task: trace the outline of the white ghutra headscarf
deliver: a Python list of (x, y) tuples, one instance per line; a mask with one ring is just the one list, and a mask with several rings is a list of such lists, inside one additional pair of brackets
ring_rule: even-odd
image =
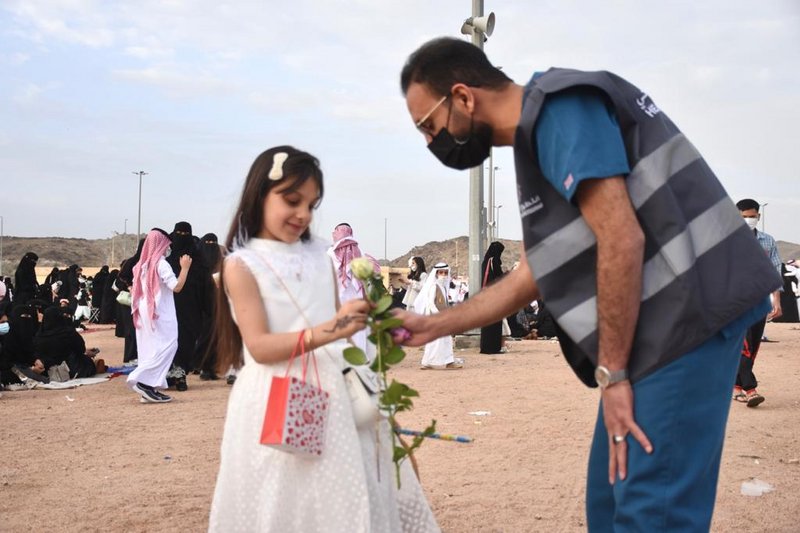
[[(440, 292), (446, 303), (448, 299), (447, 296), (451, 280), (450, 269), (449, 265), (444, 262), (439, 262), (433, 266), (414, 302), (414, 311), (419, 314), (434, 314), (440, 312), (435, 304), (436, 291)], [(437, 272), (445, 269), (446, 274), (442, 279), (438, 279)]]

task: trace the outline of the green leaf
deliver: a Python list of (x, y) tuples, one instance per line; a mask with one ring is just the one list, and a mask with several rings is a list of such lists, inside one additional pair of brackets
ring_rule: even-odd
[(377, 324), (378, 331), (383, 331), (393, 329), (401, 326), (403, 322), (402, 319), (390, 317), (382, 320)]
[(373, 310), (373, 314), (379, 314), (385, 311), (391, 306), (392, 302), (392, 297), (389, 295), (384, 295), (377, 301), (376, 306)]
[(347, 362), (353, 365), (362, 365), (367, 364), (368, 360), (364, 352), (360, 348), (356, 347), (349, 347), (343, 350), (343, 356)]
[(388, 364), (392, 365), (400, 363), (405, 357), (405, 353), (401, 347), (397, 346), (393, 346), (383, 357), (384, 361)]
[(406, 457), (407, 453), (407, 452), (404, 447), (396, 446), (394, 448), (393, 460), (396, 464), (397, 463)]
[(419, 393), (416, 390), (409, 387), (406, 387), (403, 393), (404, 397), (419, 397)]

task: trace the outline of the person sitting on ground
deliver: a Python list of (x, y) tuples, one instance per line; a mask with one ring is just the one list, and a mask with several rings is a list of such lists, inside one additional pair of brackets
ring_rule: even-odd
[(39, 326), (38, 315), (35, 308), (27, 304), (15, 306), (9, 318), (9, 333), (4, 337), (2, 353), (0, 357), (0, 382), (4, 384), (22, 383), (28, 379), (47, 382), (46, 376), (42, 377), (44, 366), (41, 360), (36, 357), (34, 353), (33, 339)]
[(36, 381), (47, 381), (46, 376), (43, 380), (41, 375), (44, 370), (42, 362), (33, 355), (33, 337), (39, 327), (39, 320), (35, 310), (31, 305), (16, 305), (7, 320), (8, 333), (2, 337), (3, 350), (0, 356), (0, 382), (6, 385), (16, 383), (21, 383), (29, 379)]
[(42, 362), (45, 370), (65, 362), (69, 368), (70, 377), (75, 378), (89, 377), (95, 375), (96, 369), (94, 358), (100, 351), (96, 348), (87, 349), (83, 337), (74, 329), (72, 316), (67, 307), (51, 307), (45, 310), (41, 327), (33, 339), (34, 352)]

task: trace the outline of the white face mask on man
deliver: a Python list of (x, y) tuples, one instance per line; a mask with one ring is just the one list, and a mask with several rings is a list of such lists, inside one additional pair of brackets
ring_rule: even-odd
[(744, 219), (746, 223), (750, 229), (756, 229), (758, 222), (758, 217), (744, 217)]

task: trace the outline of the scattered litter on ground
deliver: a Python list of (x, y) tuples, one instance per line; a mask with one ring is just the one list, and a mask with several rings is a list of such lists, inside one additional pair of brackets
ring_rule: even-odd
[(69, 395), (65, 395), (66, 400), (70, 402), (74, 402), (75, 401), (73, 397), (72, 399)]
[(491, 411), (471, 411), (473, 412), (469, 412), (468, 414), (476, 416), (486, 416), (491, 415)]
[(757, 478), (753, 478), (750, 480), (742, 482), (740, 491), (742, 495), (749, 496), (761, 496), (774, 490), (774, 486)]

